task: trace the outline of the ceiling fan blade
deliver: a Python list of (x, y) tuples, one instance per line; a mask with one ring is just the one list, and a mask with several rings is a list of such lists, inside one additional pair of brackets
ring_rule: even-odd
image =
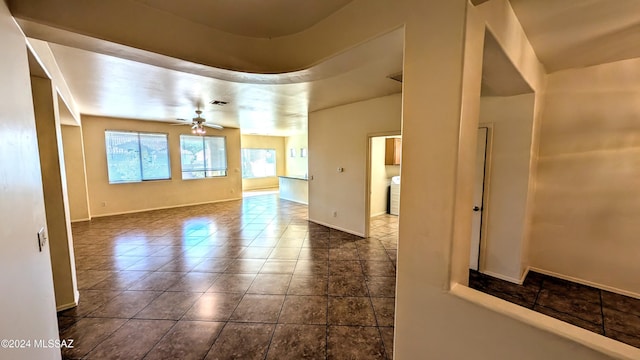
[(223, 126), (217, 124), (203, 123), (202, 124), (202, 125), (208, 127), (220, 130), (224, 129)]
[(169, 121), (170, 124), (173, 125), (191, 125), (191, 123), (189, 120), (182, 118), (177, 118), (173, 121)]

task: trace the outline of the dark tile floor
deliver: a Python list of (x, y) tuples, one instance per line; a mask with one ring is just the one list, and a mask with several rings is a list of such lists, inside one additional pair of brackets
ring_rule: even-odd
[(74, 348), (62, 350), (66, 359), (325, 359), (392, 359), (397, 229), (397, 216), (383, 216), (372, 219), (370, 238), (364, 239), (308, 222), (306, 206), (278, 199), (277, 194), (246, 197), (245, 200), (101, 218), (72, 225), (80, 301), (76, 308), (59, 313), (59, 328), (62, 339), (74, 338)]
[(470, 271), (469, 286), (473, 288), (508, 301), (594, 332), (640, 348), (640, 300), (534, 272), (529, 272), (522, 286), (488, 276), (475, 271)]

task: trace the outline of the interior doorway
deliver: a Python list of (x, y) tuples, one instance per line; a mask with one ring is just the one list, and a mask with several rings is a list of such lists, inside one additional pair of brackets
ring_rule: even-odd
[(482, 253), (483, 222), (486, 204), (485, 195), (485, 186), (487, 178), (487, 152), (489, 141), (489, 127), (479, 127), (477, 135), (477, 144), (474, 183), (473, 206), (471, 238), (471, 245), (469, 263), (470, 270), (480, 271), (480, 265)]
[(401, 151), (402, 146), (400, 134), (388, 134), (380, 135), (376, 134), (369, 137), (368, 146), (367, 187), (365, 235), (369, 237), (370, 227), (370, 219), (376, 217), (386, 215), (399, 217), (400, 181)]

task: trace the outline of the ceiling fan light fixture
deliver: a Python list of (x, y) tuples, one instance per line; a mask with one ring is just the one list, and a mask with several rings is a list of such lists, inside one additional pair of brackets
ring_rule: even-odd
[(192, 133), (196, 135), (202, 135), (206, 134), (206, 131), (202, 125), (203, 124), (194, 124), (192, 128)]
[[(205, 118), (201, 116), (202, 111), (198, 109), (195, 111), (197, 116), (191, 120), (191, 123), (187, 123), (173, 124), (174, 125), (190, 125), (192, 134), (199, 135), (203, 135), (207, 133), (205, 127), (209, 127), (214, 129), (221, 130), (223, 129), (223, 126), (217, 124), (213, 124), (207, 123)], [(182, 118), (177, 118), (177, 120), (182, 121), (188, 121)]]

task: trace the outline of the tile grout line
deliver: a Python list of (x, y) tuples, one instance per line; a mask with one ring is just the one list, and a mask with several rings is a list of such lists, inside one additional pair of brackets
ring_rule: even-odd
[(364, 266), (360, 257), (360, 251), (356, 246), (356, 250), (360, 259), (359, 264), (360, 262), (361, 269), (363, 273), (365, 281), (365, 285), (367, 289), (368, 298), (370, 306), (374, 316), (374, 320), (376, 325), (375, 327), (378, 333), (379, 339), (382, 344), (383, 355), (387, 359), (389, 359), (384, 343), (382, 339), (382, 334), (380, 330), (377, 313), (373, 304), (371, 293), (369, 287), (369, 283), (366, 279), (368, 278), (365, 273)]
[(87, 352), (82, 356), (80, 357), (83, 359), (85, 358), (92, 352), (100, 345), (103, 343), (124, 326), (130, 319), (129, 319), (126, 321), (112, 332), (105, 336), (104, 339), (99, 342), (94, 346)]
[[(286, 216), (290, 216), (288, 224), (291, 225), (304, 225), (308, 224), (308, 218), (302, 219), (301, 215), (304, 216), (301, 211), (295, 211), (294, 212), (292, 208), (291, 211), (287, 211), (279, 213), (279, 216)], [(325, 340), (327, 343), (325, 346), (325, 351), (328, 355), (328, 340), (329, 335), (328, 330), (329, 306), (328, 301), (330, 297), (328, 289), (330, 283), (327, 281), (325, 290), (326, 292), (326, 298), (327, 302), (325, 306), (327, 312), (325, 316), (326, 323), (325, 332)], [(325, 253), (327, 261), (327, 271), (324, 277), (328, 280), (330, 272), (329, 266), (330, 262), (328, 254), (330, 251), (330, 246), (329, 245), (321, 247)], [(374, 312), (374, 320), (376, 320), (376, 325), (371, 327), (376, 327), (380, 331), (377, 320), (377, 317), (375, 313), (375, 309), (373, 308), (371, 296), (368, 285), (365, 284), (369, 298), (369, 302), (371, 305), (371, 307)], [(198, 212), (194, 211), (179, 218), (182, 220), (189, 219), (189, 216), (197, 216), (203, 212), (198, 211)], [(284, 299), (282, 306), (281, 304), (280, 312), (278, 316), (278, 320), (276, 320), (276, 327), (282, 315), (283, 307), (284, 309), (284, 304), (288, 295), (286, 294), (284, 295), (285, 301)], [(242, 297), (249, 293), (248, 289), (256, 283), (257, 279), (254, 277), (246, 290), (242, 293)], [(223, 219), (228, 219), (232, 222), (236, 220), (241, 220), (245, 217), (239, 216), (227, 216)], [(302, 251), (303, 246), (302, 247), (298, 246), (294, 247), (298, 249), (296, 263), (296, 267), (298, 265)], [(149, 271), (148, 277), (149, 276), (160, 269), (151, 270), (147, 269), (130, 269), (133, 271), (137, 270), (142, 271)], [(295, 275), (295, 268), (294, 272), (290, 274), (290, 278), (288, 283), (286, 292), (290, 291), (292, 277)], [(195, 265), (194, 269), (190, 269), (187, 273), (212, 273), (209, 271), (202, 272), (193, 270), (199, 265)], [(358, 258), (360, 266), (360, 270), (364, 270), (365, 260)], [(231, 322), (228, 318), (224, 323), (224, 324), (220, 331), (221, 333), (225, 329), (228, 323)], [(135, 264), (132, 263), (129, 267), (133, 267), (138, 264), (143, 262), (143, 258), (139, 260), (135, 261)], [(160, 297), (164, 294), (169, 293), (169, 289), (167, 289), (158, 292)], [(255, 276), (259, 275), (266, 264), (262, 264), (262, 265)], [(275, 333), (275, 328), (272, 334), (269, 344), (271, 346)], [(215, 258), (207, 259), (203, 257), (202, 261), (213, 261), (218, 260)], [(238, 309), (239, 303), (235, 305), (235, 308), (230, 312), (233, 313)], [(120, 292), (125, 291), (135, 291), (137, 290), (132, 290), (124, 289), (126, 290), (119, 289), (115, 289)], [(256, 209), (264, 205), (254, 205), (251, 209)], [(215, 272), (219, 276), (225, 273), (224, 269), (222, 272)], [(387, 251), (385, 259), (391, 259), (389, 254)], [(152, 223), (157, 224), (161, 223), (161, 220), (156, 220)], [(163, 245), (167, 248), (173, 245), (168, 243)], [(255, 219), (259, 218), (259, 215), (251, 213), (255, 216), (252, 217)], [(315, 257), (311, 256), (308, 260), (317, 260)], [(251, 244), (242, 244), (247, 249)], [(208, 292), (199, 292), (201, 297)], [(199, 243), (202, 243), (206, 240), (204, 236)], [(167, 333), (171, 331), (175, 325), (175, 323), (167, 332)], [(145, 277), (137, 280), (136, 282), (143, 281)], [(192, 304), (191, 307), (185, 311), (185, 315), (193, 306)], [(240, 259), (239, 257), (235, 255), (234, 260)], [(166, 334), (161, 337), (160, 341), (166, 337)], [(216, 340), (217, 342), (217, 337), (213, 340), (212, 347)], [(148, 304), (140, 311), (142, 311), (150, 305)], [(345, 240), (340, 237), (334, 240)], [(137, 250), (131, 249), (130, 254)], [(277, 219), (279, 217), (274, 215), (273, 219)], [(356, 245), (356, 249), (359, 254), (360, 251)], [(313, 273), (306, 276), (311, 276), (316, 275)], [(137, 291), (149, 291), (147, 290), (141, 289)], [(337, 235), (343, 234), (340, 232), (336, 232)], [(256, 237), (253, 238), (252, 243), (256, 240)], [(166, 218), (169, 218), (170, 215), (165, 215)], [(133, 319), (133, 318), (129, 319), (123, 319), (129, 321)], [(230, 209), (227, 206), (227, 210), (233, 210), (235, 209)], [(247, 228), (246, 227), (252, 224), (248, 224), (243, 228)], [(169, 263), (176, 259), (171, 259), (173, 260), (166, 262)], [(262, 201), (261, 203), (267, 203), (266, 201)], [(89, 230), (84, 233), (89, 234)], [(282, 237), (283, 233), (280, 233), (280, 237)], [(151, 254), (145, 258), (149, 258), (152, 254)], [(182, 320), (184, 318), (184, 314), (181, 317)], [(363, 271), (364, 279), (366, 276)], [(142, 226), (145, 224), (137, 224)], [(167, 234), (171, 234), (171, 232), (167, 232)], [(264, 323), (272, 325), (274, 324), (268, 323)], [(143, 244), (135, 244), (138, 245), (145, 245)], [(267, 352), (266, 357), (268, 353), (268, 349), (267, 348)], [(156, 346), (155, 344), (151, 349)], [(134, 231), (134, 229), (128, 231)], [(309, 232), (307, 229), (307, 235)], [(312, 245), (310, 248), (314, 248)], [(159, 252), (164, 250), (158, 250)], [(316, 294), (312, 294), (311, 297)], [(348, 260), (347, 258), (343, 260)], [(133, 284), (130, 286), (133, 287)], [(383, 347), (383, 351), (385, 350)], [(249, 210), (252, 211), (254, 210)], [(266, 261), (269, 259), (265, 260)], [(277, 260), (279, 259), (274, 259)], [(128, 269), (123, 269), (126, 270)], [(305, 324), (300, 324), (303, 325)], [(362, 326), (357, 326), (360, 327)], [(219, 338), (219, 333), (218, 336)], [(395, 268), (395, 264), (394, 265)]]
[(325, 326), (325, 359), (329, 358), (329, 325), (330, 327), (329, 320), (329, 283), (330, 269), (331, 263), (329, 259), (329, 235), (327, 235), (327, 246), (326, 250), (327, 260), (327, 271), (325, 275), (327, 280), (326, 281), (325, 294), (326, 292), (326, 312), (325, 319), (326, 317)]
[(206, 359), (209, 354), (215, 345), (223, 331), (227, 326), (229, 323), (229, 321), (224, 321), (224, 325), (222, 327), (219, 331), (215, 338), (211, 344), (209, 348), (201, 359), (202, 360)]
[[(161, 340), (165, 338), (178, 323), (178, 321), (174, 321), (174, 324), (157, 340), (141, 358), (143, 359), (159, 344)], [(153, 321), (155, 320), (150, 320)]]
[(602, 294), (602, 290), (600, 289), (598, 289), (599, 297), (600, 301), (600, 305), (602, 324), (602, 335), (604, 336), (608, 336), (606, 335), (605, 322), (604, 310), (603, 307), (604, 307)]
[(534, 310), (536, 306), (540, 295), (544, 286), (545, 279), (543, 278), (541, 281), (540, 286), (536, 295), (536, 297), (533, 304), (532, 310)]
[[(267, 347), (263, 359), (266, 360), (272, 344), (273, 339), (279, 323), (279, 320), (282, 314), (287, 295), (293, 275), (291, 275), (289, 282), (285, 291), (284, 298), (279, 311), (278, 316), (274, 325), (274, 327)], [(296, 260), (296, 267), (297, 265), (297, 261), (299, 260)], [(286, 227), (288, 228), (290, 224), (291, 223)], [(279, 238), (282, 239), (282, 236)], [(299, 254), (298, 252), (298, 256), (299, 258)], [(294, 270), (295, 272), (295, 268), (294, 266)]]

